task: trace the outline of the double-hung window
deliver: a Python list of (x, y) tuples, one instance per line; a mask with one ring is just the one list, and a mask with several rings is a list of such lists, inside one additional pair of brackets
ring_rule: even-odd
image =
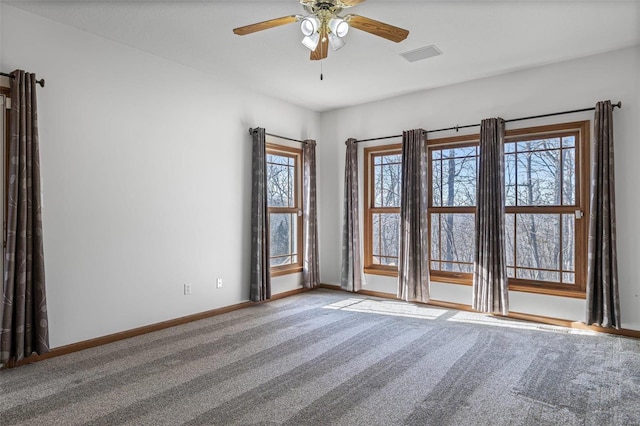
[(365, 242), (365, 271), (386, 275), (397, 275), (399, 251), (400, 218), (401, 174), (401, 162), (402, 158), (401, 145), (389, 145), (389, 146), (369, 148), (365, 149)]
[(475, 231), (476, 187), (479, 152), (477, 136), (434, 141), (429, 147), (430, 185), (429, 221), (430, 237), (430, 269), (432, 278), (440, 278), (449, 282), (462, 283), (469, 282), (473, 268), (475, 244)]
[(511, 289), (517, 289), (554, 294), (580, 296), (585, 290), (588, 230), (589, 176), (588, 160), (589, 150), (589, 121), (584, 121), (508, 132), (505, 145), (505, 170), (507, 270)]
[(301, 177), (300, 169), (302, 150), (273, 144), (267, 144), (267, 201), (269, 220), (270, 242), (270, 260), (272, 276), (275, 276), (302, 271), (302, 264), (301, 187), (300, 183)]

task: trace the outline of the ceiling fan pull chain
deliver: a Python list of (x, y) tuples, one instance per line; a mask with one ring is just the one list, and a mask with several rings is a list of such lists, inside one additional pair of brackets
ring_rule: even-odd
[(320, 61), (321, 70), (320, 77), (321, 82), (323, 79), (323, 61)]

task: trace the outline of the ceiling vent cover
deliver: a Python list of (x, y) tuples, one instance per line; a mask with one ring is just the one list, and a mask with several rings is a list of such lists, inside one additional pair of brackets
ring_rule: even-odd
[(427, 46), (416, 49), (406, 52), (399, 54), (403, 57), (410, 62), (414, 62), (437, 56), (441, 55), (443, 53), (434, 45)]

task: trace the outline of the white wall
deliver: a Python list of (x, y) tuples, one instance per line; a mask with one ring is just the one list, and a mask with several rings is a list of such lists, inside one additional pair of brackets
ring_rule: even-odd
[[(432, 129), (476, 123), (483, 118), (500, 116), (506, 119), (593, 106), (600, 100), (623, 101), (623, 108), (615, 111), (617, 216), (620, 294), (623, 327), (640, 330), (640, 281), (635, 268), (640, 257), (640, 221), (636, 218), (640, 207), (640, 192), (637, 188), (640, 178), (640, 144), (637, 139), (640, 132), (640, 46), (605, 54), (479, 80), (329, 112), (322, 115), (322, 133), (318, 156), (319, 167), (323, 177), (321, 191), (322, 196), (320, 249), (321, 279), (323, 283), (339, 284), (344, 160), (344, 141), (350, 137), (363, 139), (400, 134), (402, 130), (417, 128)], [(510, 291), (510, 310), (579, 321), (584, 319), (584, 300)], [(431, 283), (432, 299), (471, 304), (471, 287), (458, 285)], [(525, 127), (574, 120), (593, 119), (593, 112), (521, 122), (507, 128)], [(396, 280), (367, 274), (367, 289), (396, 294)], [(360, 162), (363, 148), (375, 144), (398, 142), (397, 140), (359, 144)], [(450, 137), (451, 133), (439, 133), (437, 137)], [(362, 185), (362, 166), (360, 180)]]
[[(319, 137), (319, 114), (234, 87), (214, 77), (87, 33), (2, 5), (2, 62), (5, 69), (22, 68), (46, 79), (46, 87), (38, 90), (43, 198), (44, 239), (51, 343), (54, 347), (245, 301), (249, 293), (251, 143), (247, 128), (261, 126), (274, 133), (301, 139)], [(274, 279), (274, 293), (299, 287), (299, 275)], [(183, 282), (192, 284), (192, 296), (183, 296)], [(223, 278), (223, 288), (215, 289), (215, 278)]]

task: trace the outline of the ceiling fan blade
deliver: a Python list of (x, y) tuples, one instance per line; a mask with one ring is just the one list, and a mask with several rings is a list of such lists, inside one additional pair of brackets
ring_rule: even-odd
[(344, 7), (351, 7), (361, 3), (365, 1), (366, 0), (339, 0), (339, 4), (340, 2), (343, 6)]
[(320, 60), (325, 59), (328, 55), (328, 39), (326, 29), (322, 29), (320, 35), (319, 41), (317, 46), (315, 50), (311, 52), (310, 57), (311, 60)]
[(400, 42), (407, 38), (409, 31), (398, 27), (358, 15), (350, 14), (346, 18), (351, 27), (358, 29), (395, 42)]
[(299, 20), (299, 15), (290, 15), (288, 16), (282, 17), (261, 22), (233, 29), (233, 32), (238, 35), (245, 35), (260, 31), (295, 22)]

